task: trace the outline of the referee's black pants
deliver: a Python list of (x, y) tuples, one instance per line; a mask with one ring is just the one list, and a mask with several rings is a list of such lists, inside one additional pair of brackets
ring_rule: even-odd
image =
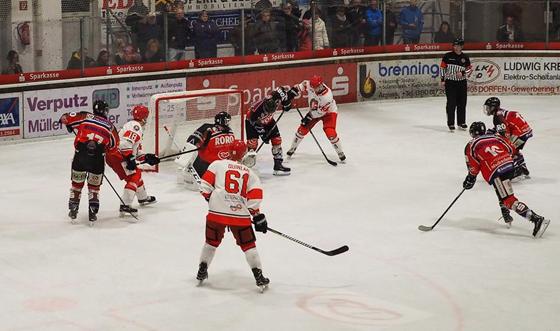
[(446, 109), (447, 117), (447, 125), (450, 126), (455, 124), (455, 109), (457, 109), (457, 121), (458, 125), (466, 124), (466, 115), (467, 93), (467, 81), (465, 80), (460, 81), (446, 80), (445, 83), (445, 91), (447, 99)]

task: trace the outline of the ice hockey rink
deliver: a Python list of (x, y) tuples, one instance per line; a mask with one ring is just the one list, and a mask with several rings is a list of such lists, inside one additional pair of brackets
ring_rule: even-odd
[[(464, 194), (432, 232), (419, 232), (418, 225), (432, 225), (462, 188), (466, 170), (463, 152), (470, 135), (466, 131), (448, 132), (445, 125), (444, 98), (433, 98), (340, 105), (338, 128), (348, 160), (336, 167), (328, 165), (309, 135), (288, 164), (292, 169), (292, 176), (272, 177), (272, 158), (268, 145), (260, 152), (258, 164), (265, 195), (262, 210), (268, 217), (269, 226), (326, 250), (348, 244), (350, 251), (335, 257), (325, 256), (271, 233), (256, 235), (264, 273), (272, 281), (267, 292), (260, 294), (244, 256), (228, 232), (209, 270), (209, 278), (203, 287), (197, 287), (195, 278), (204, 237), (205, 199), (176, 183), (174, 163), (164, 163), (161, 172), (144, 176), (149, 194), (155, 195), (159, 203), (139, 209), (140, 223), (118, 216), (119, 201), (105, 181), (102, 187), (100, 218), (92, 229), (87, 225), (86, 198), (82, 198), (81, 224), (71, 225), (67, 213), (72, 138), (0, 145), (0, 330), (408, 330), (558, 330), (560, 303), (560, 206), (560, 116), (557, 97), (510, 97), (501, 97), (503, 108), (519, 110), (534, 128), (534, 136), (523, 151), (533, 178), (513, 184), (517, 197), (552, 222), (542, 239), (532, 239), (532, 224), (516, 215), (511, 230), (498, 221), (500, 212), (494, 190), (479, 176), (476, 186)], [(287, 151), (300, 117), (292, 110), (279, 124)], [(484, 120), (489, 126), (491, 119), (483, 115), (481, 106), (486, 97), (469, 97), (468, 120)], [(331, 159), (336, 155), (318, 126), (314, 131)], [(107, 177), (121, 192), (123, 185), (108, 168)]]

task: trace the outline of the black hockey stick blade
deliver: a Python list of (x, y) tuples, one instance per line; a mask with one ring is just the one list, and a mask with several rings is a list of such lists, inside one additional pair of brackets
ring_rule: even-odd
[(433, 225), (431, 226), (420, 225), (418, 228), (420, 231), (424, 231), (425, 232), (433, 230), (435, 227), (443, 218), (449, 210), (455, 203), (459, 198), (465, 191), (467, 189), (463, 188), (462, 190), (451, 203), (443, 213)]
[(430, 231), (434, 228), (431, 226), (430, 226), (419, 225), (418, 228), (421, 231), (428, 232), (426, 231)]
[(324, 254), (329, 256), (333, 256), (341, 254), (349, 250), (349, 246), (345, 245), (330, 251), (325, 251), (314, 247), (313, 249), (314, 249)]

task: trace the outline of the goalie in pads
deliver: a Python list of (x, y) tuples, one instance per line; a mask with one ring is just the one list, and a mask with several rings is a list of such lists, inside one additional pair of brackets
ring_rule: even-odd
[(247, 146), (243, 141), (237, 140), (230, 145), (228, 159), (218, 160), (212, 163), (202, 177), (201, 186), (201, 193), (208, 203), (209, 210), (206, 219), (206, 241), (202, 250), (197, 278), (201, 284), (208, 276), (208, 268), (214, 256), (216, 249), (222, 241), (226, 227), (229, 228), (236, 240), (237, 245), (241, 248), (252, 271), (257, 285), (263, 290), (269, 283), (269, 279), (263, 276), (261, 262), (255, 245), (256, 238), (251, 225), (251, 217), (256, 231), (266, 233), (268, 228), (265, 215), (260, 213), (259, 209), (263, 194), (259, 179), (251, 169), (240, 163), (247, 151)]
[(200, 178), (206, 171), (211, 163), (217, 160), (228, 159), (232, 143), (236, 140), (234, 134), (229, 125), (232, 116), (226, 112), (222, 111), (215, 115), (214, 124), (204, 124), (188, 137), (186, 145), (183, 149), (183, 151), (194, 149), (199, 149), (195, 152), (181, 155), (175, 162), (179, 165), (178, 172), (178, 182), (184, 182), (189, 185), (191, 189), (198, 190)]

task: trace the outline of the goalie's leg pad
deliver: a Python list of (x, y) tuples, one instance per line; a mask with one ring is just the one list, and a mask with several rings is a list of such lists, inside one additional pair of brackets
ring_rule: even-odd
[(232, 232), (237, 244), (242, 250), (244, 252), (256, 247), (256, 237), (252, 227), (250, 226), (229, 226)]
[(225, 230), (225, 225), (208, 220), (207, 219), (206, 226), (206, 243), (214, 247), (218, 247), (220, 244), (224, 236)]

